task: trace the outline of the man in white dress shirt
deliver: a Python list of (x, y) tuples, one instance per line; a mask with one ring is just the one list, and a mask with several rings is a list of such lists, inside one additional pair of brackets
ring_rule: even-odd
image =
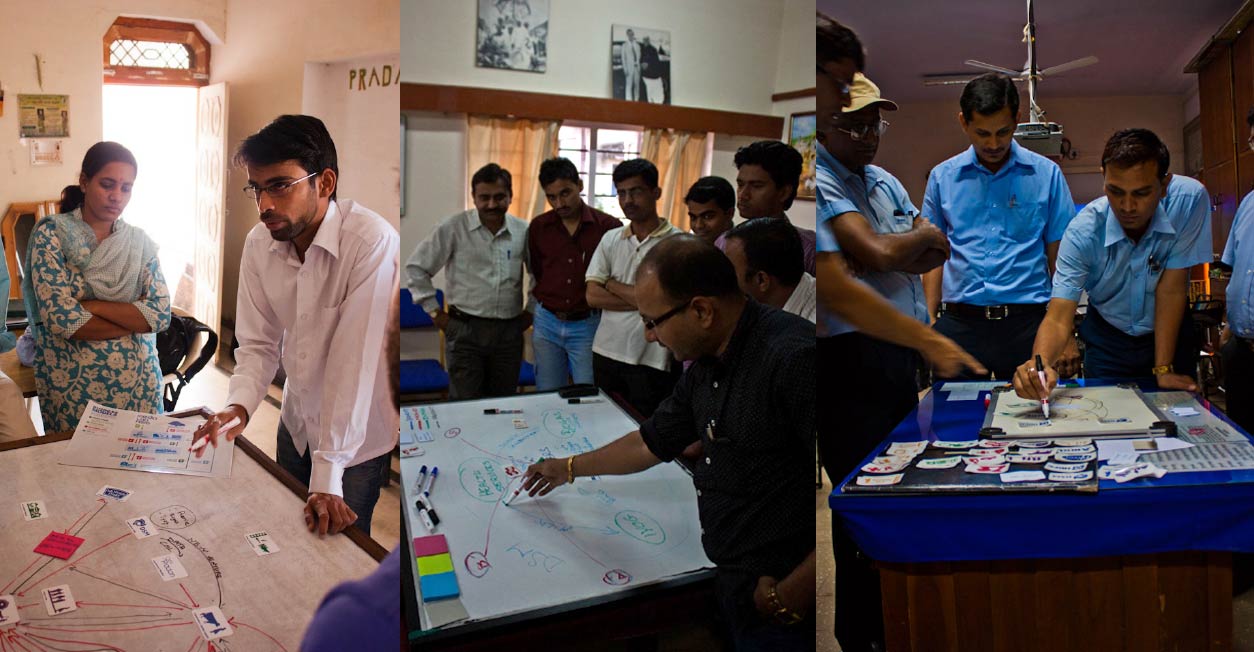
[(369, 535), (372, 512), (389, 468), (389, 453), (397, 443), (398, 413), (391, 396), (386, 347), (389, 308), (398, 278), (399, 234), (382, 216), (350, 200), (336, 201), (338, 170), (335, 146), (322, 121), (310, 116), (283, 115), (242, 142), (234, 162), (248, 170), (247, 194), (256, 199), (261, 222), (249, 232), (243, 248), (236, 313), (236, 365), (229, 384), (227, 406), (200, 428), (197, 435), (214, 437), (219, 427), (238, 417), (241, 422), (226, 433), (230, 439), (242, 432), (282, 362), (286, 375), (277, 446), (277, 463), (310, 487), (304, 517), (311, 532), (336, 533), (355, 523)]
[(625, 99), (629, 101), (636, 101), (640, 98), (638, 94), (640, 79), (640, 44), (635, 40), (634, 31), (629, 28), (626, 33), (628, 38), (621, 46), (620, 57), (624, 73), (625, 83)]
[(814, 277), (805, 272), (803, 247), (800, 235), (786, 218), (759, 218), (741, 223), (727, 232), (724, 252), (734, 265), (741, 291), (759, 302), (800, 316), (812, 322), (816, 322), (816, 290)]

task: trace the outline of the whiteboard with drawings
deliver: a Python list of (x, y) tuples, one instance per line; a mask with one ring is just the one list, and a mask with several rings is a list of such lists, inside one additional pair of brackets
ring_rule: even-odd
[[(577, 478), (573, 485), (563, 485), (542, 499), (521, 495), (504, 506), (504, 498), (518, 487), (525, 467), (541, 457), (562, 458), (600, 447), (637, 428), (636, 423), (602, 394), (599, 403), (571, 405), (554, 392), (513, 397), (402, 407), (401, 429), (412, 433), (424, 454), (401, 460), (406, 522), (413, 537), (427, 535), (415, 508), (415, 483), (421, 466), (440, 468), (430, 498), (441, 520), (435, 531), (446, 536), (465, 609), (473, 621), (579, 601), (641, 586), (713, 566), (703, 552), (695, 491), (690, 477), (678, 464), (662, 464), (637, 475)], [(447, 624), (432, 620), (419, 595), (419, 608), (426, 628)], [(483, 414), (489, 408), (524, 410), (522, 414)]]

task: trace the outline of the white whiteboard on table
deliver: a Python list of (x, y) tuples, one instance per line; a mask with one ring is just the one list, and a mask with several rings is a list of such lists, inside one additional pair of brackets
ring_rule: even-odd
[[(235, 630), (231, 636), (212, 642), (218, 652), (295, 652), (312, 615), (328, 590), (341, 581), (362, 578), (379, 564), (346, 536), (316, 537), (305, 530), (301, 500), (246, 454), (238, 455), (230, 479), (59, 466), (69, 441), (37, 445), (0, 452), (0, 481), (5, 499), (0, 503), (0, 594), (15, 595), (19, 604), (41, 604), (20, 610), (21, 622), (11, 632), (31, 640), (25, 646), (37, 651), (40, 638), (85, 641), (90, 645), (42, 642), (46, 649), (199, 650), (209, 649), (192, 618), (192, 608), (218, 605)], [(71, 532), (86, 540), (67, 562), (31, 552), (51, 530)], [(49, 617), (41, 601), (41, 589), (69, 584), (74, 600), (82, 603), (78, 610)], [(177, 556), (188, 577), (165, 582), (151, 560), (169, 553)], [(279, 552), (266, 556), (255, 555), (245, 536), (260, 531), (268, 531)], [(137, 539), (125, 520), (141, 516), (157, 527), (155, 536)], [(125, 502), (102, 501), (95, 493), (106, 484), (133, 492)], [(41, 501), (47, 517), (26, 521), (19, 506), (28, 501)]]
[(1093, 387), (1058, 387), (1052, 392), (1049, 403), (1050, 417), (1046, 421), (1040, 401), (1022, 398), (1011, 392), (993, 392), (985, 425), (1003, 429), (1005, 437), (1118, 436), (1147, 433), (1153, 424), (1162, 418), (1146, 401), (1137, 389), (1118, 386), (1097, 386)]
[[(400, 461), (407, 520), (412, 537), (427, 535), (414, 507), (414, 484), (422, 465), (441, 469), (430, 496), (441, 522), (436, 531), (447, 539), (464, 606), (473, 621), (580, 601), (656, 582), (713, 566), (703, 551), (695, 490), (690, 476), (676, 464), (661, 464), (637, 475), (582, 477), (542, 498), (518, 497), (505, 507), (504, 497), (515, 490), (527, 465), (541, 457), (562, 458), (600, 447), (638, 428), (637, 424), (601, 393), (599, 403), (572, 405), (554, 392), (513, 397), (402, 407), (401, 427), (414, 433), (425, 454)], [(522, 409), (522, 414), (484, 415), (485, 408)], [(522, 419), (527, 427), (516, 429), (513, 419)]]

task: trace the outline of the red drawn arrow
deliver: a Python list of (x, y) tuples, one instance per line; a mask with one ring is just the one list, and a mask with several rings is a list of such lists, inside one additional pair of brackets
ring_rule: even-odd
[(179, 584), (180, 587), (191, 602), (192, 602), (193, 608), (199, 608), (199, 606), (181, 582)]

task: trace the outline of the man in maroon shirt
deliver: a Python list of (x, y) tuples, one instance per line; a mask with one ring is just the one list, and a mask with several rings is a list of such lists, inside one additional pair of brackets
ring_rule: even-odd
[(593, 383), (592, 343), (600, 321), (600, 312), (589, 307), (585, 297), (585, 274), (591, 257), (602, 237), (608, 231), (623, 225), (619, 220), (585, 204), (580, 195), (583, 185), (574, 163), (564, 158), (554, 158), (542, 162), (539, 173), (539, 181), (552, 210), (535, 217), (529, 225), (528, 240), (531, 270), (536, 282), (532, 291), (536, 304), (533, 325), (533, 349), (535, 354), (537, 391), (551, 390), (566, 385), (569, 373), (575, 383)]

